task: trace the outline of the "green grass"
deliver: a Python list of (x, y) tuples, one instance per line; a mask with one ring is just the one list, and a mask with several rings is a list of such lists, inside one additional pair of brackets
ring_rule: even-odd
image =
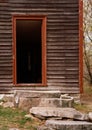
[(87, 105), (83, 104), (74, 104), (74, 108), (79, 111), (83, 113), (85, 113), (92, 112), (92, 106)]
[(84, 86), (84, 93), (85, 93), (92, 96), (92, 86)]
[(40, 123), (38, 122), (33, 120), (33, 119), (25, 117), (26, 114), (28, 114), (24, 111), (16, 109), (8, 108), (6, 108), (0, 107), (0, 130), (9, 130), (9, 128), (19, 128), (21, 130), (36, 130), (36, 126)]

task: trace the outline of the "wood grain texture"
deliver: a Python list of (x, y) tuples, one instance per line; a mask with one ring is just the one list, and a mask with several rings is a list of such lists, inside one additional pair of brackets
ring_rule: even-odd
[[(79, 89), (79, 1), (77, 0), (8, 0), (4, 0), (0, 1), (0, 86), (1, 90), (5, 89), (6, 91), (8, 87), (10, 91), (13, 86), (13, 75), (12, 71), (13, 67), (13, 56), (12, 47), (13, 43), (12, 26), (12, 16), (15, 15), (45, 15), (47, 18), (47, 35), (46, 39), (47, 57), (46, 56), (47, 62), (47, 85), (46, 89), (50, 88), (58, 89), (58, 87), (62, 89), (60, 90), (63, 91), (62, 87), (70, 88), (70, 91), (69, 89), (65, 89), (66, 93), (70, 92), (74, 93), (79, 92), (74, 89), (80, 90)], [(32, 87), (29, 88), (32, 89)]]

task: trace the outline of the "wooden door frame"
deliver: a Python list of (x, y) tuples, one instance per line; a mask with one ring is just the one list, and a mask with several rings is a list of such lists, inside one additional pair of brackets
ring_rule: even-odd
[[(12, 23), (13, 23), (12, 27), (13, 35), (13, 85), (16, 86), (25, 86), (23, 87), (28, 86), (37, 86), (35, 87), (41, 86), (45, 86), (47, 85), (46, 74), (46, 16), (40, 16), (36, 15), (38, 16), (33, 15), (35, 16), (31, 15), (14, 15), (12, 18)], [(32, 20), (30, 19), (37, 20), (42, 20), (42, 83), (17, 83), (17, 73), (16, 69), (17, 71), (16, 64), (16, 20), (19, 19), (24, 19), (29, 20), (27, 19)]]
[(83, 93), (83, 0), (79, 0), (79, 81), (80, 93)]

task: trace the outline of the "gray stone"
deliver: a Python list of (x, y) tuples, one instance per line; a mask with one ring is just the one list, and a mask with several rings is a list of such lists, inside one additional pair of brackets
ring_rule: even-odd
[(73, 97), (66, 95), (68, 94), (64, 94), (60, 96), (60, 98), (62, 102), (62, 107), (73, 107), (74, 103), (74, 98)]
[(42, 107), (48, 107), (46, 106), (51, 107), (73, 107), (74, 101), (72, 97), (68, 96), (60, 98), (41, 98), (41, 100), (39, 106)]
[(73, 108), (61, 108), (47, 107), (34, 107), (30, 109), (30, 113), (41, 119), (52, 118), (50, 117), (61, 118), (75, 119), (78, 120), (88, 120), (86, 119), (85, 118), (85, 114), (83, 114)]
[(62, 107), (62, 102), (60, 98), (41, 98), (39, 105), (41, 107), (48, 107), (46, 106), (51, 107)]
[[(22, 91), (15, 91), (14, 98), (14, 103), (15, 107), (18, 107), (24, 110), (27, 110), (28, 112), (29, 108), (34, 107), (39, 107), (37, 106), (44, 107), (48, 107), (46, 106), (51, 107), (73, 107), (74, 102), (72, 97), (71, 97), (66, 94), (61, 95), (61, 92), (59, 91), (40, 91), (42, 90), (38, 91), (37, 90), (35, 91), (36, 90), (28, 91), (24, 91), (20, 90)], [(60, 98), (60, 94), (61, 96), (63, 98)]]
[(3, 106), (3, 102), (0, 102), (0, 106)]
[(30, 108), (34, 106), (34, 107), (38, 106), (38, 105), (40, 101), (40, 99), (38, 98), (26, 98), (20, 97), (19, 99), (18, 108), (23, 109), (21, 110), (29, 111)]
[(6, 94), (0, 94), (0, 100), (2, 100), (5, 95)]
[(0, 106), (2, 106), (6, 108), (7, 107), (11, 107), (9, 108), (14, 107), (14, 94), (1, 94), (0, 97), (1, 103), (0, 101)]
[(35, 98), (59, 98), (61, 94), (61, 92), (59, 91), (46, 91), (48, 90), (44, 91), (39, 90), (41, 91), (39, 91), (35, 90), (37, 91), (30, 90), (32, 91), (25, 91), (27, 90), (24, 91), (20, 90), (22, 91), (17, 91), (16, 90), (15, 95), (18, 95), (20, 97)]
[(19, 99), (18, 108), (19, 108), (23, 110), (28, 111), (31, 107), (31, 101), (27, 98), (21, 98)]
[(29, 118), (33, 120), (40, 121), (42, 121), (30, 114), (27, 114), (26, 116), (25, 114), (25, 118)]
[(24, 116), (26, 117), (24, 118), (30, 118), (35, 119), (35, 117), (30, 114), (28, 114)]
[(74, 103), (74, 100), (64, 99), (62, 99), (62, 107), (73, 107)]
[(8, 130), (20, 130), (17, 128), (11, 128)]
[(89, 120), (92, 121), (92, 112), (89, 112), (88, 115)]
[(14, 94), (6, 94), (5, 96), (4, 94), (3, 101), (6, 102), (14, 102)]
[[(52, 128), (54, 130), (92, 130), (92, 123), (85, 122), (79, 121), (65, 121), (57, 120), (59, 121), (55, 120), (47, 120), (45, 124), (48, 129), (49, 130), (51, 130), (48, 128)], [(39, 129), (42, 130), (44, 129)]]
[(55, 130), (55, 129), (44, 126), (38, 126), (37, 130)]
[(68, 95), (74, 98), (74, 103), (79, 104), (81, 104), (80, 95), (81, 94), (76, 94), (72, 93)]

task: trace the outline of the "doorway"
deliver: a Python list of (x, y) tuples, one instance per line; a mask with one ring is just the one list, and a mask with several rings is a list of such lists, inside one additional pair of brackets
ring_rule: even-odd
[(16, 84), (41, 84), (45, 81), (43, 77), (43, 67), (45, 70), (44, 66), (43, 61), (47, 62), (43, 59), (43, 49), (44, 43), (42, 39), (43, 35), (42, 36), (43, 30), (42, 32), (43, 26), (43, 20), (41, 19), (33, 19), (29, 18), (27, 19), (16, 19), (16, 29), (16, 46), (15, 53), (16, 55), (15, 60), (16, 76), (15, 74), (16, 80)]

